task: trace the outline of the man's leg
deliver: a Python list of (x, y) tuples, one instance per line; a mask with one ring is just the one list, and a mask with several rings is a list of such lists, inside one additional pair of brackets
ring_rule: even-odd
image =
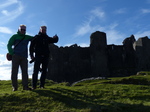
[(12, 64), (11, 77), (13, 90), (16, 91), (18, 88), (18, 80), (17, 82), (18, 75), (18, 71), (19, 67), (20, 57), (16, 55), (13, 55), (12, 58)]
[(28, 84), (28, 62), (27, 58), (21, 57), (21, 61), (20, 65), (22, 73), (22, 82), (23, 88), (24, 90), (28, 90), (29, 89)]
[(44, 88), (46, 76), (47, 74), (48, 60), (48, 58), (43, 58), (42, 63), (42, 73), (40, 79), (40, 87), (43, 88)]
[(42, 60), (40, 58), (36, 58), (34, 64), (34, 69), (32, 77), (32, 88), (35, 89), (36, 89), (37, 84), (38, 76), (39, 71), (41, 62), (40, 60)]

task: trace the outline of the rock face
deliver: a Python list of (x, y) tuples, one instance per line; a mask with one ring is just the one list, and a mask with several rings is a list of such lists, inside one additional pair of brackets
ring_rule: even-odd
[(90, 35), (90, 46), (88, 47), (81, 47), (76, 44), (72, 45), (68, 47), (59, 47), (53, 44), (52, 43), (49, 47), (51, 52), (50, 55), (49, 60), (49, 64), (47, 78), (58, 82), (66, 81), (71, 83), (85, 78), (96, 77), (103, 77), (126, 76), (135, 74), (139, 71), (148, 70), (150, 70), (150, 40), (146, 37), (140, 38), (136, 41), (134, 37), (134, 34), (129, 37), (128, 37), (123, 41), (123, 45), (107, 45), (107, 42), (106, 33), (98, 31), (95, 32)]

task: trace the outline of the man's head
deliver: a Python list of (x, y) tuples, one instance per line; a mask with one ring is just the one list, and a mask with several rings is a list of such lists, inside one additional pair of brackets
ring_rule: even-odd
[(45, 26), (41, 26), (40, 28), (40, 32), (44, 34), (46, 34), (47, 27)]
[(18, 30), (21, 34), (25, 34), (26, 32), (26, 25), (20, 25)]

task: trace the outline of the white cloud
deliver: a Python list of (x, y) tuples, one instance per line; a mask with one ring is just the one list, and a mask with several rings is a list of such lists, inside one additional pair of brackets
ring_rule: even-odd
[(81, 36), (87, 35), (85, 34), (90, 34), (96, 31), (104, 31), (105, 29), (105, 27), (98, 25), (92, 26), (90, 22), (88, 22), (82, 25), (77, 28), (77, 32), (73, 35), (76, 37)]
[(118, 23), (114, 23), (110, 25), (109, 28), (110, 29), (115, 29), (118, 25)]
[(7, 10), (2, 10), (2, 14), (6, 15), (7, 17), (9, 15)]
[(4, 54), (0, 54), (0, 58), (3, 58), (4, 56)]
[[(108, 21), (106, 25), (105, 26), (106, 21), (100, 21), (104, 19), (108, 19), (108, 18), (106, 18), (107, 15), (106, 14), (102, 9), (98, 8), (95, 9), (91, 11), (91, 16), (90, 14), (89, 20), (85, 21), (84, 24), (83, 24), (77, 28), (77, 30), (75, 34), (76, 37), (81, 36), (85, 36), (86, 34), (90, 34), (96, 31), (101, 31), (106, 33), (107, 37), (107, 44), (113, 44), (115, 43), (117, 45), (122, 45), (122, 41), (126, 38), (126, 34), (117, 30), (118, 28), (116, 27), (119, 27), (119, 23), (115, 22), (114, 23), (110, 23), (109, 25)], [(146, 32), (134, 34), (138, 37), (150, 36), (150, 31), (144, 31)], [(126, 13), (126, 8), (122, 8), (117, 11), (114, 13), (123, 14), (121, 13)], [(142, 9), (143, 13), (150, 13), (150, 10), (148, 9)], [(97, 23), (98, 24), (93, 24), (93, 23)], [(110, 19), (111, 19), (110, 17), (109, 20)], [(130, 22), (131, 24), (131, 21)]]
[[(10, 61), (7, 61), (6, 59), (4, 60), (0, 60), (0, 66), (9, 66), (10, 65)], [(1, 56), (3, 57), (2, 53)]]
[[(0, 9), (2, 9), (1, 13), (4, 15), (0, 17), (0, 19), (1, 23), (0, 24), (3, 24), (7, 23), (14, 20), (15, 19), (23, 13), (24, 9), (24, 8), (21, 2), (17, 1), (18, 0), (14, 0), (10, 1), (12, 0), (7, 0), (6, 2), (2, 3), (1, 2)], [(8, 10), (10, 5), (14, 5), (15, 3), (17, 6), (17, 8), (11, 11), (8, 11), (7, 9), (8, 7)]]
[(79, 46), (82, 47), (89, 47), (89, 44), (85, 43), (79, 43)]
[(1, 33), (12, 34), (13, 33), (12, 30), (8, 29), (10, 28), (4, 27), (0, 27), (0, 31)]
[(115, 43), (117, 45), (122, 45), (122, 43), (120, 43), (124, 40), (122, 39), (125, 38), (125, 34), (122, 34), (114, 29), (113, 31), (112, 29), (110, 30), (105, 31), (107, 32), (107, 44), (114, 44)]
[(77, 27), (78, 31), (76, 32), (76, 36), (82, 36), (86, 34), (90, 31), (91, 31), (91, 27), (90, 24), (86, 23), (88, 24), (85, 24), (81, 26), (78, 28)]
[(141, 9), (142, 13), (150, 13), (150, 9), (142, 9), (142, 11)]
[[(124, 37), (125, 39), (125, 34), (123, 34), (120, 32), (119, 32), (116, 30), (114, 29), (119, 25), (116, 23), (112, 24), (111, 24), (107, 26), (99, 26), (101, 25), (94, 26), (90, 26), (90, 24), (86, 24), (80, 27), (77, 33), (75, 34), (78, 36), (82, 36), (88, 33), (90, 34), (96, 31), (101, 31), (106, 33), (107, 39), (107, 44), (114, 44), (114, 43), (119, 45), (123, 44), (121, 43), (123, 40)], [(81, 47), (85, 47), (89, 46), (89, 44), (85, 43), (80, 44)]]
[(74, 44), (75, 43), (69, 43), (71, 44), (66, 44), (63, 46), (68, 46), (68, 47)]
[(18, 0), (6, 0), (8, 1), (4, 0), (6, 1), (4, 3), (0, 3), (0, 9), (7, 7), (13, 4), (15, 4), (19, 2)]
[[(124, 36), (126, 35), (122, 34), (116, 30), (116, 28), (118, 25), (118, 23), (116, 23), (108, 24), (107, 26), (101, 25), (100, 26), (100, 22), (97, 22), (97, 19), (94, 19), (98, 17), (99, 19), (100, 21), (100, 19), (105, 17), (105, 15), (104, 11), (101, 10), (97, 8), (91, 11), (94, 14), (92, 15), (91, 15), (89, 20), (85, 22), (83, 22), (85, 23), (77, 28), (77, 32), (75, 34), (76, 37), (81, 36), (85, 36), (83, 35), (94, 33), (92, 32), (99, 31), (106, 32), (107, 36), (107, 40), (108, 44), (112, 44), (114, 43), (119, 44), (123, 44), (120, 42), (123, 37), (124, 39)], [(85, 42), (85, 45), (83, 43), (80, 45), (86, 46), (88, 46), (89, 44), (87, 45)], [(96, 22), (99, 24), (94, 25), (91, 23)]]
[(96, 8), (92, 10), (91, 9), (89, 19), (87, 21), (83, 21), (85, 22), (81, 25), (77, 27), (77, 30), (75, 34), (74, 35), (75, 37), (82, 36), (87, 35), (85, 34), (91, 33), (98, 30), (104, 30), (104, 27), (103, 27), (98, 24), (94, 25), (92, 27), (92, 22), (96, 22), (95, 21), (98, 23), (97, 20), (105, 20), (105, 12), (100, 8)]
[(105, 17), (105, 13), (101, 8), (97, 8), (93, 10), (92, 9), (91, 13), (94, 17), (98, 17), (99, 19), (103, 19)]
[(11, 72), (9, 68), (4, 67), (0, 67), (1, 74), (0, 75), (0, 80), (10, 80), (11, 76), (11, 74), (10, 76)]
[[(10, 74), (11, 70), (10, 72), (11, 63), (5, 59), (6, 60), (0, 60), (0, 72), (1, 70), (0, 76), (0, 80), (10, 80)], [(2, 53), (0, 56), (3, 57)]]
[(150, 31), (145, 31), (143, 32), (138, 32), (135, 34), (134, 35), (136, 38), (137, 39), (141, 37), (150, 36)]
[[(1, 66), (0, 69), (1, 73), (0, 76), (0, 80), (11, 80), (11, 63), (10, 65), (6, 67), (7, 66)], [(21, 77), (20, 69), (19, 68), (18, 79), (21, 79), (22, 75)]]
[(6, 46), (6, 43), (4, 42), (0, 42), (0, 47)]

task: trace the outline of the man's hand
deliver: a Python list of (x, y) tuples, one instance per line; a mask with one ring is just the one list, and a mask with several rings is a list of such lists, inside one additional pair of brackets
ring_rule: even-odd
[(29, 62), (30, 64), (34, 62), (35, 61), (35, 57), (33, 56), (32, 56), (30, 61)]
[(58, 38), (57, 34), (52, 37), (54, 38)]

